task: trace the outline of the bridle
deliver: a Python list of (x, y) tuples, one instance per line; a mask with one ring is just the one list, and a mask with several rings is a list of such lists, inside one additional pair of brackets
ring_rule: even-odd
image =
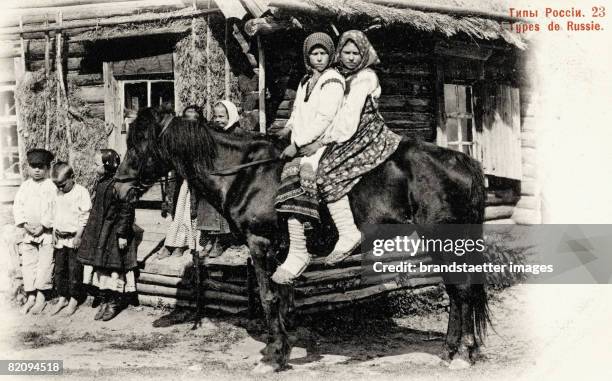
[[(222, 169), (206, 172), (207, 175), (220, 176), (227, 176), (235, 174), (244, 169), (269, 163), (275, 162), (281, 160), (279, 157), (262, 159)], [(166, 114), (160, 123), (162, 127), (161, 131), (157, 136), (158, 143), (167, 131), (169, 126), (175, 117), (170, 114)], [(117, 182), (127, 182), (134, 181), (143, 187), (147, 189), (155, 185), (156, 181), (149, 183), (143, 183), (140, 178), (132, 177), (121, 179), (116, 179)], [(171, 179), (167, 176), (161, 176), (159, 182), (162, 189), (162, 197), (165, 197), (165, 191), (168, 187)]]

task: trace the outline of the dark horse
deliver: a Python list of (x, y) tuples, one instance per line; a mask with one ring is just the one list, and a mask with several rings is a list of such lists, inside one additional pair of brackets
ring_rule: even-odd
[[(283, 162), (275, 161), (242, 169), (228, 176), (215, 176), (212, 171), (279, 156), (284, 145), (276, 139), (260, 134), (234, 135), (218, 132), (204, 125), (177, 118), (171, 119), (157, 110), (149, 108), (140, 111), (128, 134), (127, 153), (116, 175), (117, 179), (144, 188), (148, 187), (172, 169), (188, 181), (194, 192), (208, 201), (228, 220), (234, 230), (249, 247), (259, 285), (260, 296), (270, 335), (259, 370), (269, 371), (281, 369), (286, 366), (291, 348), (285, 326), (285, 322), (292, 298), (292, 287), (273, 284), (270, 278), (274, 264), (270, 259), (287, 233), (286, 223), (275, 210), (274, 201), (279, 185)], [(478, 163), (462, 153), (405, 138), (395, 153), (384, 163), (365, 175), (350, 193), (349, 198), (358, 227), (364, 224), (483, 224), (485, 192), (483, 173)], [(450, 301), (450, 313), (444, 355), (463, 364), (470, 361), (489, 320), (486, 290), (478, 275), (467, 275), (461, 283), (445, 281)]]

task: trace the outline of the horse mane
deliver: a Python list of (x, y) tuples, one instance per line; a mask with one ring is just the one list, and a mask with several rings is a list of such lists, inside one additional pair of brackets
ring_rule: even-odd
[(163, 157), (174, 159), (173, 162), (176, 166), (179, 173), (189, 173), (187, 163), (192, 163), (196, 172), (204, 172), (213, 168), (213, 162), (217, 155), (217, 149), (213, 138), (210, 133), (210, 128), (207, 121), (185, 119), (181, 117), (175, 117), (170, 123), (161, 137), (160, 152)]
[[(145, 151), (160, 159), (171, 163), (179, 173), (187, 177), (195, 176), (213, 169), (214, 162), (218, 154), (217, 146), (221, 142), (215, 140), (212, 134), (213, 129), (209, 122), (192, 120), (175, 116), (164, 130), (161, 124), (164, 114), (153, 108), (147, 108), (139, 111), (137, 117), (131, 125), (127, 137), (128, 148)], [(279, 138), (261, 133), (242, 130), (238, 133), (223, 135), (224, 146), (238, 152), (247, 152), (255, 149), (262, 148), (271, 152), (276, 151), (280, 152), (287, 144)], [(143, 146), (142, 142), (151, 142)]]

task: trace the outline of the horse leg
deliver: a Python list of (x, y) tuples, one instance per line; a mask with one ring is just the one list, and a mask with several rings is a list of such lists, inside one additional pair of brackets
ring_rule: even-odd
[(446, 339), (441, 355), (442, 359), (450, 362), (458, 349), (461, 336), (461, 308), (456, 287), (453, 285), (446, 285), (447, 292), (449, 296), (450, 306)]
[(475, 329), (475, 309), (473, 296), (477, 292), (476, 288), (483, 285), (459, 285), (459, 294), (460, 298), (459, 311), (461, 323), (460, 326), (460, 337), (459, 344), (450, 366), (453, 369), (463, 369), (469, 367), (473, 362), (473, 356), (478, 349), (478, 344), (476, 340)]
[(268, 328), (269, 338), (266, 346), (262, 351), (263, 357), (260, 364), (254, 370), (255, 373), (270, 373), (281, 369), (286, 366), (290, 349), (287, 335), (281, 320), (281, 315), (279, 311), (279, 297), (272, 287), (271, 280), (267, 270), (267, 255), (270, 245), (270, 241), (262, 237), (250, 237), (247, 241), (251, 250), (251, 255), (253, 260), (253, 264), (259, 288), (261, 302)]

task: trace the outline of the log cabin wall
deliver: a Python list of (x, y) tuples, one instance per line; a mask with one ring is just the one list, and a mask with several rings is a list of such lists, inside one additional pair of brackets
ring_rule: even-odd
[[(512, 219), (513, 215), (518, 216), (523, 213), (515, 208), (522, 195), (521, 205), (533, 208), (530, 213), (537, 213), (536, 197), (533, 192), (533, 151), (530, 126), (525, 126), (529, 114), (527, 101), (529, 92), (520, 78), (522, 62), (517, 60), (516, 52), (505, 46), (491, 46), (487, 48), (475, 48), (474, 43), (459, 41), (442, 41), (444, 48), (439, 48), (441, 39), (435, 39), (429, 34), (420, 34), (400, 28), (387, 28), (367, 33), (379, 55), (381, 62), (376, 69), (382, 89), (379, 105), (380, 111), (389, 127), (398, 133), (436, 143), (438, 131), (440, 107), (444, 104), (443, 89), (439, 87), (445, 83), (466, 84), (475, 88), (474, 105), (482, 109), (473, 111), (479, 115), (511, 112), (504, 109), (498, 110), (493, 107), (506, 103), (503, 94), (520, 94), (520, 112), (523, 137), (519, 151), (505, 152), (506, 147), (500, 139), (517, 139), (516, 135), (495, 136), (489, 139), (487, 149), (497, 157), (497, 162), (524, 171), (518, 179), (492, 174), (488, 175), (487, 204), (485, 215), (486, 223), (533, 223), (534, 219)], [(266, 35), (267, 73), (266, 83), (269, 91), (266, 108), (269, 131), (274, 131), (283, 127), (289, 117), (298, 84), (305, 72), (302, 55), (302, 43), (306, 35), (302, 30)], [(481, 93), (485, 89), (508, 89), (500, 93)], [(494, 99), (491, 103), (481, 101), (486, 97)], [(390, 40), (389, 34), (397, 37)]]

